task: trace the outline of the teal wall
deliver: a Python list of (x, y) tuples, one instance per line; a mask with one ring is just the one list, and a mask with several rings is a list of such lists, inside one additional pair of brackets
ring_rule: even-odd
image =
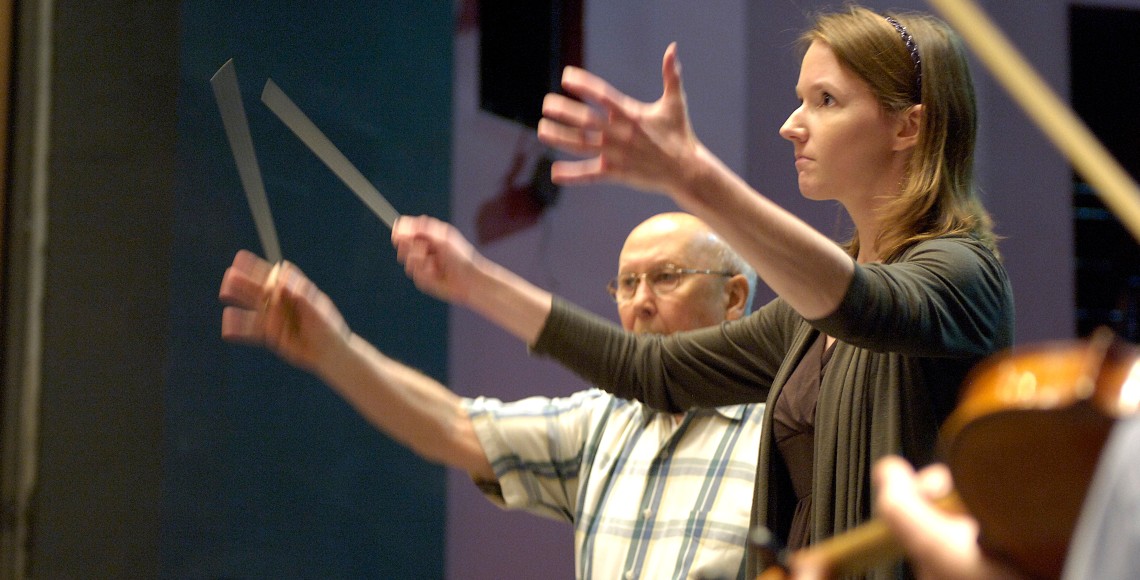
[(272, 78), (402, 213), (449, 217), (452, 3), (407, 1), (322, 3), (278, 0), (251, 2), (182, 2), (177, 162), (171, 300), (162, 521), (162, 576), (184, 578), (441, 578), (446, 505), (444, 470), (421, 460), (372, 428), (324, 384), (259, 349), (226, 344), (219, 338), (221, 309), (216, 295), (221, 277), (237, 250), (244, 248), (262, 253), (208, 80), (220, 66), (233, 57), (254, 143), (284, 257), (300, 266), (336, 302), (355, 331), (389, 354), (442, 380), (446, 378), (446, 307), (416, 290), (397, 262), (385, 227), (259, 100), (266, 79)]

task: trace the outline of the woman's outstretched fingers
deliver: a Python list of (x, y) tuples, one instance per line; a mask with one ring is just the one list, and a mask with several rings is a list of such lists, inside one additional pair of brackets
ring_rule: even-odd
[[(583, 69), (571, 66), (565, 68), (562, 77), (562, 87), (568, 93), (588, 103), (594, 103), (606, 108), (613, 106), (625, 106), (628, 101), (635, 101), (618, 90), (600, 77)], [(594, 120), (601, 121), (600, 116)]]
[(679, 58), (677, 54), (677, 46), (675, 42), (668, 46), (663, 56), (662, 65), (662, 76), (664, 91), (664, 95), (677, 94), (683, 94), (683, 86), (681, 74), (681, 66)]
[(602, 142), (600, 133), (596, 131), (584, 130), (560, 124), (547, 119), (541, 119), (538, 125), (537, 134), (540, 141), (549, 146), (576, 155), (594, 155), (599, 152)]
[(582, 184), (600, 181), (604, 178), (603, 172), (604, 162), (600, 156), (577, 161), (569, 161), (563, 160), (554, 162), (551, 167), (551, 179), (554, 183), (563, 185)]
[(555, 121), (559, 124), (586, 129), (598, 128), (604, 123), (604, 119), (599, 115), (595, 109), (584, 103), (556, 93), (548, 93), (544, 98), (542, 106), (542, 116), (547, 119)]

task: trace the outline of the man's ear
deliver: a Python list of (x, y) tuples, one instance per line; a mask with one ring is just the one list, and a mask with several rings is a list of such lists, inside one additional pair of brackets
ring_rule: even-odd
[(910, 107), (898, 115), (899, 127), (896, 137), (895, 150), (900, 151), (917, 145), (920, 130), (924, 114), (924, 107), (921, 103)]
[(750, 288), (747, 278), (742, 274), (737, 274), (728, 279), (725, 284), (725, 290), (727, 299), (725, 320), (735, 320), (740, 318), (747, 314), (750, 306), (747, 302)]

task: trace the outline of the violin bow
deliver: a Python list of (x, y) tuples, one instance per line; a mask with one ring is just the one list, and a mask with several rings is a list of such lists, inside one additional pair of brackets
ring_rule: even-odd
[(1062, 152), (1136, 239), (1140, 242), (1140, 192), (1136, 184), (1087, 127), (1055, 94), (1000, 31), (971, 0), (927, 0), (959, 34), (1011, 96)]

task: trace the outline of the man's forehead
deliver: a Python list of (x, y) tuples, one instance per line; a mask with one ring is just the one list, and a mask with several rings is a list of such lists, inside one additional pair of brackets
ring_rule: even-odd
[(684, 267), (688, 265), (682, 260), (675, 259), (671, 260), (654, 260), (631, 262), (626, 262), (619, 264), (619, 273), (642, 273), (660, 270), (670, 267)]
[(687, 265), (689, 258), (688, 253), (683, 245), (676, 243), (662, 243), (662, 244), (639, 247), (627, 248), (622, 251), (619, 257), (619, 271), (645, 271), (670, 265)]
[(694, 236), (690, 233), (686, 234), (678, 233), (671, 236), (648, 236), (637, 239), (631, 239), (621, 251), (618, 262), (619, 271), (645, 271), (670, 264), (682, 267), (706, 267), (706, 258), (700, 244), (694, 245)]

